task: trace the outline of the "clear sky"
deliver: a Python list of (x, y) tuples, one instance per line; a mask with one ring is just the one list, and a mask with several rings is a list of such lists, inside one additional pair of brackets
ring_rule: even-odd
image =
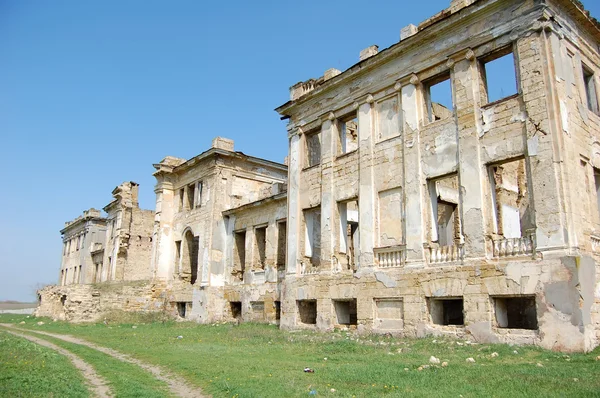
[[(324, 71), (333, 67), (343, 71), (358, 61), (359, 51), (375, 43), (383, 49), (398, 41), (401, 27), (416, 24), (449, 6), (450, 0), (364, 2), (355, 0), (314, 1), (230, 1), (226, 2), (133, 0), (78, 1), (0, 0), (0, 157), (2, 161), (0, 197), (0, 299), (32, 300), (37, 284), (57, 283), (62, 247), (59, 230), (88, 207), (103, 208), (111, 199), (111, 190), (125, 180), (140, 183), (140, 206), (154, 210), (152, 165), (168, 155), (189, 158), (207, 149), (215, 135), (235, 139), (235, 150), (280, 162), (288, 154), (285, 124), (272, 109), (289, 100), (289, 86), (309, 78), (322, 76)], [(591, 14), (600, 18), (600, 1), (583, 0)]]

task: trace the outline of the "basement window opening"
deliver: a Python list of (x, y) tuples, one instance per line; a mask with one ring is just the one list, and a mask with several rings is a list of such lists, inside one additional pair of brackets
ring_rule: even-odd
[(240, 319), (242, 315), (242, 303), (238, 301), (231, 301), (230, 303), (230, 307), (231, 315), (233, 319)]
[(522, 296), (518, 297), (493, 297), (497, 326), (500, 328), (537, 330), (538, 326), (535, 296)]
[(484, 86), (481, 91), (483, 96), (482, 101), (484, 104), (496, 102), (501, 100), (518, 94), (516, 68), (514, 54), (510, 46), (498, 51), (479, 60), (481, 77)]
[(297, 303), (298, 312), (300, 323), (312, 325), (316, 324), (317, 314), (317, 300), (298, 300)]
[(276, 321), (279, 321), (281, 317), (281, 302), (279, 301), (274, 301), (275, 313), (275, 317)]
[(425, 81), (424, 84), (424, 90), (428, 121), (433, 122), (450, 118), (453, 116), (453, 109), (452, 90), (450, 74), (451, 73), (447, 72)]
[(176, 302), (177, 311), (180, 318), (186, 318), (188, 303), (186, 302)]
[(336, 316), (337, 324), (340, 325), (344, 325), (348, 326), (357, 325), (357, 299), (351, 299), (349, 300), (333, 300), (333, 304)]
[(464, 302), (462, 298), (444, 298), (446, 299), (428, 298), (428, 304), (432, 322), (437, 325), (449, 325), (464, 326)]

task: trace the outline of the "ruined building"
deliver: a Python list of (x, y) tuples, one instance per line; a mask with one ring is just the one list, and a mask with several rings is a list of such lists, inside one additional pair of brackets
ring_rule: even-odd
[[(480, 342), (527, 343), (558, 350), (587, 351), (597, 346), (600, 336), (600, 127), (598, 92), (600, 26), (576, 0), (452, 0), (449, 8), (419, 24), (402, 28), (399, 42), (380, 52), (376, 45), (361, 51), (359, 62), (344, 72), (329, 68), (322, 77), (295, 84), (290, 90), (291, 99), (276, 110), (288, 123), (289, 167), (235, 152), (231, 141), (216, 138), (211, 149), (188, 161), (168, 157), (155, 166), (157, 200), (147, 284), (137, 292), (137, 300), (121, 297), (125, 309), (167, 310), (198, 322), (232, 320), (274, 322), (287, 329), (315, 329), (354, 328), (363, 333), (389, 333), (408, 336), (467, 335)], [(45, 308), (69, 308), (73, 320), (78, 310), (49, 298)]]

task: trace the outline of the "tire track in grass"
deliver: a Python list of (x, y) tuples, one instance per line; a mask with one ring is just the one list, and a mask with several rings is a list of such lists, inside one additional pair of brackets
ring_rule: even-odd
[(67, 350), (43, 339), (20, 333), (12, 331), (6, 330), (6, 332), (18, 337), (26, 339), (34, 343), (51, 349), (68, 358), (73, 364), (82, 374), (86, 381), (89, 385), (90, 391), (94, 396), (101, 398), (111, 397), (111, 392), (107, 384), (106, 380), (96, 373), (93, 367), (79, 357)]
[(209, 398), (199, 388), (190, 386), (184, 379), (167, 372), (160, 367), (155, 365), (151, 365), (115, 350), (97, 345), (70, 335), (66, 335), (18, 328), (11, 324), (0, 324), (2, 326), (12, 329), (44, 335), (65, 341), (71, 343), (82, 345), (101, 352), (124, 362), (134, 364), (153, 374), (155, 378), (166, 383), (174, 395), (184, 398)]

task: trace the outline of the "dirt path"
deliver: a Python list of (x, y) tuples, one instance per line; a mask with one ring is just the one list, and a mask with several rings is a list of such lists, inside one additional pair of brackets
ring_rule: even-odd
[(63, 348), (42, 339), (12, 331), (6, 330), (7, 333), (26, 339), (34, 343), (54, 350), (68, 358), (78, 370), (80, 370), (83, 376), (87, 382), (93, 395), (100, 398), (111, 397), (110, 390), (105, 380), (97, 374), (93, 367), (74, 354)]
[(50, 336), (68, 342), (85, 346), (96, 350), (122, 361), (136, 365), (153, 374), (155, 378), (164, 382), (168, 385), (172, 393), (180, 397), (187, 398), (208, 398), (208, 396), (203, 394), (199, 388), (189, 386), (187, 382), (182, 378), (171, 374), (167, 372), (158, 366), (148, 364), (132, 357), (112, 349), (100, 346), (82, 339), (77, 338), (73, 336), (18, 328), (11, 324), (0, 324), (2, 326), (22, 331), (35, 333)]

